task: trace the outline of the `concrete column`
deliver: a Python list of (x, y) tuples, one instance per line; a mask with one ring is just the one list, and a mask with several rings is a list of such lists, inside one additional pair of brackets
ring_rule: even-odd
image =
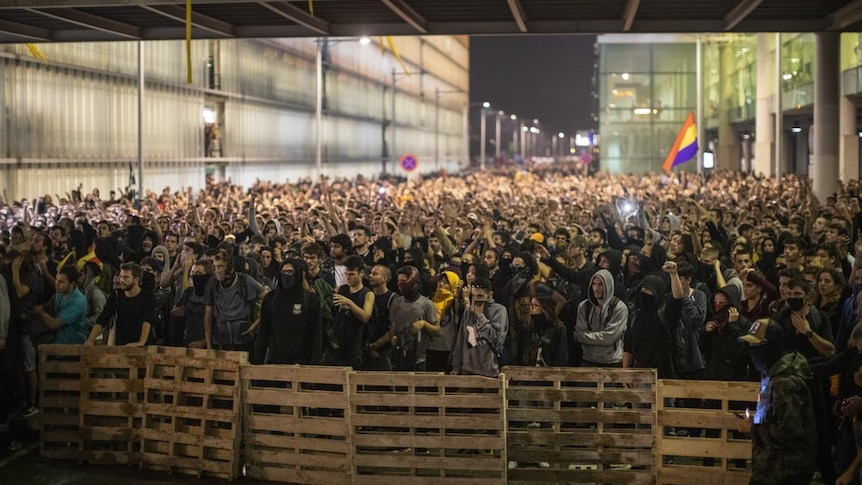
[(859, 142), (857, 122), (857, 107), (855, 101), (847, 97), (842, 95), (839, 102), (840, 118), (840, 131), (841, 135), (839, 148), (840, 170), (840, 179), (844, 181), (859, 178)]
[(814, 114), (813, 189), (814, 193), (823, 204), (826, 198), (837, 190), (837, 182), (839, 175), (839, 127), (840, 69), (839, 55), (840, 51), (840, 32), (816, 32), (815, 57)]
[(775, 137), (773, 115), (775, 111), (773, 100), (775, 80), (775, 73), (774, 58), (769, 49), (774, 45), (774, 34), (758, 33), (757, 37), (756, 50), (756, 113), (755, 126), (754, 161), (752, 169), (756, 173), (761, 173), (771, 177), (773, 170), (773, 153)]
[(731, 96), (733, 92), (733, 80), (731, 74), (734, 64), (734, 51), (726, 43), (720, 46), (720, 63), (719, 74), (721, 78), (719, 98), (718, 129), (718, 145), (716, 149), (716, 169), (727, 170), (740, 170), (740, 145), (738, 136), (730, 121), (730, 110), (733, 103)]

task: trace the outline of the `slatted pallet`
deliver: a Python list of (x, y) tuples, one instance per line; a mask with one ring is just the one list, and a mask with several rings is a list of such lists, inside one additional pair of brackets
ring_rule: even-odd
[(472, 484), (477, 485), (506, 483), (506, 467), (504, 390), (501, 379), (434, 374), (355, 372), (350, 374), (350, 420), (353, 450), (352, 483), (356, 485), (376, 485), (388, 482), (401, 484)]
[(41, 422), (40, 441), (40, 453), (42, 457), (60, 459), (81, 459), (82, 441), (79, 431), (80, 382), (82, 374), (81, 355), (84, 347), (79, 345), (45, 344), (39, 347), (39, 379), (40, 397), (39, 401)]
[(243, 366), (241, 373), (244, 410), (243, 424), (244, 468), (247, 477), (285, 483), (324, 485), (349, 485), (351, 457), (348, 386), (350, 368), (267, 365), (263, 366)]
[(247, 363), (247, 353), (215, 351), (150, 346), (144, 383), (144, 418), (141, 433), (141, 468), (197, 476), (211, 476), (231, 480), (239, 476), (239, 457), (241, 445), (240, 365)]
[(508, 459), (518, 464), (507, 472), (510, 484), (556, 483), (655, 484), (655, 389), (656, 375), (653, 370), (635, 370), (583, 368), (506, 367), (504, 371), (506, 382)]
[[(657, 387), (658, 403), (657, 418), (659, 426), (691, 430), (689, 437), (657, 435), (657, 454), (661, 457), (674, 457), (674, 464), (667, 463), (667, 458), (658, 462), (658, 483), (670, 485), (731, 485), (748, 482), (750, 477), (751, 441), (736, 431), (740, 418), (736, 415), (747, 408), (754, 412), (760, 384), (749, 382), (693, 381), (683, 380), (660, 380)], [(676, 399), (675, 407), (665, 406), (665, 399)], [(708, 438), (705, 430), (715, 430), (710, 434), (718, 436)], [(703, 408), (693, 407), (705, 403)], [(702, 431), (702, 436), (695, 436)]]
[(139, 432), (143, 416), (144, 379), (146, 364), (147, 349), (142, 347), (117, 347), (100, 346), (83, 348), (82, 361), (79, 427), (82, 444), (81, 460), (95, 464), (139, 464), (140, 440)]

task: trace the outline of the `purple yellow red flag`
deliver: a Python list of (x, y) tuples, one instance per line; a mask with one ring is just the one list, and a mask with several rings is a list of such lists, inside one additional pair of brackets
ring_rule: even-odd
[(665, 171), (670, 172), (674, 166), (690, 161), (697, 156), (698, 150), (697, 130), (694, 118), (694, 113), (690, 112), (683, 125), (662, 167)]

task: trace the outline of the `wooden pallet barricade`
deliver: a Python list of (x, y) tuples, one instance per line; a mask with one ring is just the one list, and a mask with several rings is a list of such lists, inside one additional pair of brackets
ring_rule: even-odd
[(81, 356), (84, 346), (63, 344), (42, 344), (38, 350), (39, 361), (40, 415), (41, 422), (40, 441), (40, 453), (42, 457), (58, 459), (81, 459), (82, 441), (79, 432), (80, 382), (82, 374)]
[(506, 382), (508, 459), (518, 465), (508, 470), (508, 481), (514, 484), (553, 483), (655, 484), (655, 391), (656, 375), (654, 370), (634, 370), (585, 368), (506, 367), (504, 373)]
[(349, 485), (351, 457), (348, 381), (350, 367), (305, 367), (281, 365), (243, 366), (242, 375), (244, 469), (248, 477), (258, 479), (299, 484), (329, 485)]
[[(736, 432), (741, 413), (747, 408), (754, 412), (760, 384), (751, 382), (697, 381), (682, 380), (660, 380), (657, 387), (658, 402), (657, 425), (666, 429), (674, 428), (676, 437), (661, 433), (657, 436), (658, 474), (658, 483), (669, 485), (730, 485), (748, 482), (750, 477), (751, 442), (749, 438)], [(673, 398), (676, 402), (674, 407), (665, 406), (665, 400)], [(669, 463), (668, 457), (673, 457), (673, 463)]]
[(144, 420), (141, 432), (141, 468), (199, 476), (205, 475), (231, 480), (239, 476), (239, 458), (241, 446), (241, 431), (240, 366), (248, 361), (247, 353), (164, 347), (149, 347), (145, 382)]
[(472, 484), (477, 485), (506, 483), (506, 467), (504, 388), (501, 379), (421, 373), (354, 372), (349, 375), (350, 393), (351, 431), (353, 451), (352, 483), (356, 485), (376, 485), (389, 481), (400, 484)]
[(82, 441), (81, 460), (96, 464), (135, 464), (139, 462), (140, 442), (139, 431), (142, 425), (144, 389), (147, 349), (143, 347), (84, 346), (82, 350), (81, 363), (79, 431)]

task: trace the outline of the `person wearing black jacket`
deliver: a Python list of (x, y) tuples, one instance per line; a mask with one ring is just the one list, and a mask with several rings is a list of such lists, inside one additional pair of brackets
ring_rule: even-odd
[(668, 322), (678, 320), (678, 314), (676, 319), (666, 318), (663, 305), (667, 288), (662, 278), (656, 275), (649, 275), (644, 278), (634, 294), (634, 311), (624, 337), (623, 356), (623, 368), (655, 368), (659, 379), (676, 378), (672, 352), (673, 343), (672, 332)]
[(305, 288), (304, 282), (307, 271), (307, 264), (300, 259), (288, 258), (282, 263), (276, 289), (265, 296), (262, 306), (259, 329), (256, 337), (252, 362), (258, 364), (318, 364), (321, 358), (323, 337), (321, 321), (320, 302), (316, 296)]

